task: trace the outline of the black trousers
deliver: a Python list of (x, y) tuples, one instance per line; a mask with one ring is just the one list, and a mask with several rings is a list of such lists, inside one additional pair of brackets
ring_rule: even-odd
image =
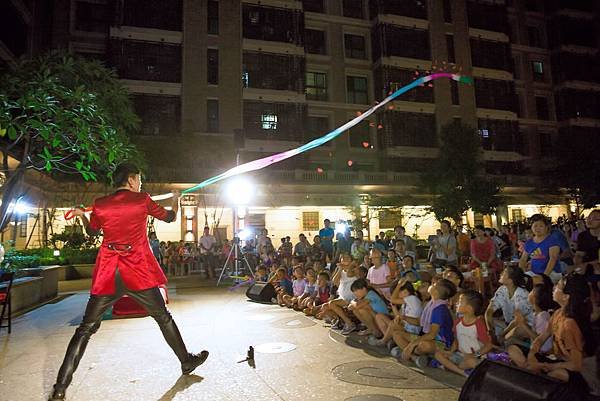
[(162, 296), (158, 287), (140, 291), (131, 291), (125, 287), (117, 270), (116, 279), (116, 294), (103, 296), (91, 295), (87, 305), (83, 319), (69, 343), (63, 363), (59, 371), (55, 388), (66, 389), (71, 382), (73, 374), (77, 368), (92, 334), (96, 332), (100, 326), (102, 317), (105, 311), (125, 294), (133, 298), (146, 309), (149, 315), (153, 317), (158, 324), (166, 341), (183, 364), (188, 358), (188, 353), (179, 331), (170, 313), (167, 309)]

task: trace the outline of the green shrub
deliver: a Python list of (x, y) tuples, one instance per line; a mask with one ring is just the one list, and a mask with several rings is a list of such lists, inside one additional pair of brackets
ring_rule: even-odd
[(15, 271), (20, 269), (52, 265), (83, 264), (94, 264), (99, 250), (97, 248), (91, 249), (76, 249), (62, 248), (59, 258), (54, 256), (54, 249), (50, 248), (33, 248), (23, 250), (7, 249), (5, 256), (5, 260), (3, 264), (9, 270)]

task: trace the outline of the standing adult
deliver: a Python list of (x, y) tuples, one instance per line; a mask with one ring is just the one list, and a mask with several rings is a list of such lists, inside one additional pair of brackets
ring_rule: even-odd
[[(319, 235), (321, 243), (322, 248), (325, 253), (326, 259), (328, 257), (330, 261), (333, 261), (333, 239), (335, 234), (334, 229), (330, 227), (330, 220), (325, 218), (324, 223), (324, 227), (319, 231)], [(328, 261), (325, 259), (325, 263)]]
[(97, 235), (102, 231), (103, 237), (92, 279), (91, 294), (82, 321), (69, 343), (64, 360), (58, 374), (50, 400), (64, 400), (66, 391), (88, 343), (90, 336), (99, 329), (103, 313), (125, 293), (142, 305), (158, 324), (166, 341), (181, 362), (182, 374), (189, 374), (208, 358), (208, 350), (197, 354), (188, 353), (177, 326), (165, 305), (159, 286), (166, 284), (167, 280), (150, 249), (147, 233), (147, 219), (149, 215), (166, 222), (175, 221), (179, 205), (179, 193), (174, 194), (172, 210), (168, 211), (153, 201), (147, 193), (141, 191), (141, 171), (131, 163), (123, 163), (117, 167), (113, 175), (116, 191), (112, 194), (95, 200), (89, 222), (83, 210), (77, 208), (74, 214), (82, 219), (89, 235)]
[(435, 264), (439, 266), (453, 265), (457, 265), (457, 257), (456, 252), (457, 244), (456, 239), (451, 231), (451, 225), (449, 221), (443, 220), (440, 225), (441, 234), (437, 238), (435, 258)]
[(472, 260), (470, 266), (471, 269), (475, 269), (480, 267), (485, 264), (496, 272), (499, 273), (502, 268), (502, 263), (497, 258), (495, 245), (492, 239), (486, 236), (485, 230), (482, 225), (477, 225), (474, 230), (475, 234), (475, 238), (470, 241), (470, 251)]
[(599, 259), (600, 255), (600, 209), (595, 209), (587, 216), (586, 221), (588, 229), (579, 233), (577, 244), (577, 249), (575, 257), (575, 264), (579, 272), (584, 273), (592, 288), (592, 300), (593, 308), (592, 321), (600, 320), (600, 263)]
[(151, 249), (153, 254), (159, 263), (160, 265), (161, 261), (160, 244), (160, 243), (155, 232), (151, 232), (149, 235), (149, 241)]
[(399, 224), (394, 227), (394, 236), (390, 242), (389, 248), (394, 249), (396, 241), (400, 240), (404, 241), (405, 247), (406, 247), (406, 251), (411, 253), (412, 255), (416, 255), (416, 242), (409, 236), (405, 235), (405, 228)]
[(215, 256), (216, 238), (210, 234), (210, 228), (206, 225), (203, 230), (203, 235), (199, 238), (200, 255), (202, 262), (206, 267), (208, 276), (211, 279), (215, 277)]

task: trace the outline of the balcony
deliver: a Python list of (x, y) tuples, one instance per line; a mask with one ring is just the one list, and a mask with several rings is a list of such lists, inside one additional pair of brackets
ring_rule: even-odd
[(514, 82), (509, 81), (486, 79), (481, 79), (477, 78), (474, 83), (475, 91), (476, 104), (478, 108), (493, 109), (509, 111), (516, 113), (518, 112), (518, 101), (514, 87)]
[[(389, 95), (389, 92), (394, 91), (412, 82), (416, 76), (414, 70), (386, 67), (379, 67), (374, 71), (375, 91), (378, 100), (381, 100)], [(429, 87), (424, 86), (415, 88), (415, 89), (404, 94), (397, 100), (406, 101), (432, 103), (434, 102), (434, 96), (433, 89)], [(425, 74), (422, 70), (420, 73)]]
[(298, 10), (281, 9), (272, 7), (260, 6), (244, 4), (242, 10), (243, 38), (266, 41), (289, 43), (298, 46), (303, 46), (304, 18), (303, 12)]
[(177, 45), (173, 45), (114, 39), (109, 41), (108, 62), (109, 66), (114, 67), (117, 71), (119, 78), (146, 81), (152, 81), (176, 83), (181, 82), (181, 46)]
[(121, 0), (122, 6), (118, 18), (117, 25), (133, 26), (147, 28), (176, 31), (181, 31), (183, 18), (182, 11), (182, 0), (173, 0), (169, 1), (159, 0)]
[(568, 81), (578, 81), (591, 82), (600, 84), (600, 68), (590, 68), (590, 66), (596, 66), (600, 65), (600, 56), (596, 55), (561, 52), (552, 55), (553, 70), (553, 81), (558, 84)]
[(583, 118), (600, 119), (600, 92), (569, 89), (562, 89), (555, 93), (558, 120), (565, 120), (573, 118)]
[(372, 31), (373, 60), (375, 61), (383, 57), (403, 57), (417, 59), (428, 60), (431, 58), (429, 34), (429, 30), (403, 28), (386, 24), (377, 24)]
[(304, 57), (253, 52), (244, 52), (243, 57), (243, 87), (248, 88), (279, 90), (293, 91), (300, 93), (304, 93), (305, 61)]
[(563, 46), (580, 46), (594, 48), (598, 47), (597, 35), (591, 34), (592, 32), (596, 32), (596, 23), (592, 20), (587, 20), (571, 18), (566, 16), (556, 16), (550, 22), (548, 31), (551, 47), (556, 48)]
[(303, 140), (305, 128), (305, 123), (307, 120), (307, 108), (306, 104), (294, 103), (271, 103), (256, 101), (244, 101), (244, 112), (243, 121), (246, 138), (253, 139), (287, 141), (299, 142)]
[(509, 28), (506, 9), (506, 5), (496, 4), (492, 4), (488, 2), (469, 0), (467, 3), (467, 14), (469, 27), (508, 34)]
[(472, 65), (475, 67), (494, 69), (512, 72), (513, 70), (513, 64), (511, 56), (510, 47), (507, 43), (472, 38), (470, 41), (471, 47), (471, 51)]
[(435, 118), (434, 114), (388, 111), (383, 113), (383, 134), (382, 145), (386, 147), (408, 146), (429, 148), (438, 146)]
[(371, 20), (379, 14), (388, 15), (395, 15), (421, 19), (427, 19), (428, 17), (427, 2), (418, 0), (404, 0), (400, 1), (378, 0), (371, 0), (369, 3), (370, 16)]

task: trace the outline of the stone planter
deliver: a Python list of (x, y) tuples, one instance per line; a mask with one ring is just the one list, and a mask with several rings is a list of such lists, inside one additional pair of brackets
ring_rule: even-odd
[(22, 278), (31, 277), (39, 277), (43, 278), (40, 299), (43, 302), (55, 298), (58, 293), (58, 286), (59, 276), (62, 266), (56, 265), (51, 266), (42, 266), (35, 268), (30, 268), (20, 269), (17, 276)]
[[(12, 306), (12, 313), (16, 314), (23, 310), (33, 307), (43, 302), (42, 298), (44, 277), (23, 277), (21, 278), (17, 278), (13, 281), (13, 285), (11, 290)], [(5, 286), (5, 284), (0, 284), (0, 288)]]
[(69, 265), (59, 266), (58, 281), (75, 280), (85, 278), (91, 278), (95, 264), (75, 264), (73, 265)]

